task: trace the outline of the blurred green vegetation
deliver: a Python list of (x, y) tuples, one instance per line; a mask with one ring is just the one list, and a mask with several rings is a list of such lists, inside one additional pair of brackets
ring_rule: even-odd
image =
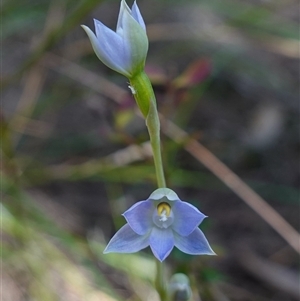
[[(155, 187), (155, 173), (147, 144), (148, 136), (142, 120), (134, 114), (135, 107), (125, 79), (111, 72), (97, 60), (79, 24), (92, 24), (92, 18), (104, 19), (111, 28), (115, 28), (119, 1), (73, 0), (57, 1), (2, 1), (2, 46), (1, 160), (2, 280), (2, 299), (7, 301), (56, 300), (153, 300), (157, 299), (152, 284), (155, 271), (153, 259), (149, 251), (133, 254), (101, 254), (106, 242), (124, 221), (120, 215), (133, 203), (148, 196)], [(283, 215), (295, 228), (298, 224), (299, 136), (298, 112), (299, 82), (299, 45), (298, 2), (293, 0), (283, 1), (225, 1), (139, 0), (139, 5), (147, 24), (150, 46), (147, 69), (156, 89), (159, 111), (205, 145)], [(294, 300), (292, 295), (249, 277), (237, 262), (235, 250), (245, 243), (247, 247), (293, 270), (298, 269), (298, 262), (294, 254), (276, 234), (217, 179), (184, 151), (183, 146), (163, 136), (163, 153), (168, 184), (211, 217), (203, 226), (219, 257), (213, 258), (187, 256), (176, 250), (168, 261), (168, 273), (185, 272), (191, 277), (194, 292), (206, 300)]]

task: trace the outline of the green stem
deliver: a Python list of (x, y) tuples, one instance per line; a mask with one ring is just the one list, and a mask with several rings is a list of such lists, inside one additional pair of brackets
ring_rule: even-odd
[(130, 81), (130, 87), (137, 104), (145, 119), (147, 119), (151, 102), (157, 103), (156, 102), (155, 97), (151, 82), (150, 81), (146, 73), (145, 72), (141, 72), (129, 79)]
[[(158, 126), (158, 130), (152, 130), (151, 125), (148, 125), (148, 124), (152, 124), (150, 120), (149, 123), (147, 118), (147, 124), (152, 148), (153, 153), (154, 163), (155, 166), (157, 183), (159, 188), (163, 188), (166, 187), (166, 183), (164, 173), (162, 159), (161, 152), (160, 133), (159, 128), (159, 124)], [(158, 115), (156, 110), (157, 117), (156, 117), (158, 121)]]
[[(153, 90), (151, 83), (146, 73), (142, 72), (141, 73), (130, 79), (130, 87), (133, 93), (135, 99), (142, 113), (146, 120), (146, 124), (148, 129), (153, 155), (156, 174), (157, 184), (160, 189), (166, 187), (166, 183), (164, 173), (161, 153), (160, 130), (160, 123), (157, 109), (155, 96)], [(164, 280), (163, 263), (162, 263), (156, 259), (156, 264), (157, 270), (155, 284), (158, 293), (161, 301), (166, 301), (167, 293)]]
[(159, 294), (160, 298), (161, 301), (166, 301), (167, 299), (166, 289), (164, 281), (164, 274), (163, 263), (156, 259), (156, 264), (157, 272), (155, 281), (155, 285), (156, 289)]
[(156, 105), (156, 101), (152, 86), (150, 81), (147, 75), (143, 72), (130, 79), (130, 84), (136, 101), (140, 109), (146, 120), (146, 124), (148, 129), (153, 155), (157, 181), (158, 187), (162, 188), (166, 187), (166, 183), (164, 173), (161, 153), (160, 130), (160, 124)]

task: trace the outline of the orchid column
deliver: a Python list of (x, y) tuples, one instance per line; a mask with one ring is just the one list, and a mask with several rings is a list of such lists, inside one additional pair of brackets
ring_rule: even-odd
[(148, 48), (148, 41), (145, 24), (135, 1), (131, 10), (124, 0), (122, 0), (118, 20), (116, 32), (111, 30), (98, 20), (94, 20), (96, 35), (86, 26), (82, 25), (89, 37), (94, 50), (99, 59), (110, 68), (122, 74), (128, 78), (130, 82), (130, 88), (135, 99), (146, 121), (150, 137), (152, 147), (155, 166), (158, 186), (162, 188), (166, 186), (165, 181), (161, 156), (160, 145), (160, 127), (156, 104), (155, 96), (149, 79), (145, 73), (144, 69)]

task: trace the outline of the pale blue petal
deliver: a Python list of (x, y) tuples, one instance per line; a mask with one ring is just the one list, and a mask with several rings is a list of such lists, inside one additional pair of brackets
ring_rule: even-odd
[(148, 39), (145, 31), (140, 25), (132, 16), (132, 15), (125, 10), (122, 17), (123, 17), (122, 26), (122, 31), (118, 26), (117, 33), (122, 35), (123, 38), (126, 43), (126, 47), (129, 48), (128, 52), (130, 56), (131, 76), (133, 76), (137, 73), (142, 71), (144, 67), (148, 49)]
[[(124, 63), (126, 66), (126, 70), (130, 73), (131, 77), (135, 72), (135, 68), (141, 64), (139, 54), (145, 55), (144, 56), (143, 59), (144, 61), (146, 57), (146, 53), (144, 54), (143, 49), (144, 45), (140, 45), (141, 40), (144, 44), (143, 36), (140, 35), (139, 31), (142, 31), (140, 26), (134, 19), (131, 14), (131, 11), (126, 2), (122, 0), (118, 19), (116, 32), (118, 36), (122, 39), (123, 43), (123, 50), (125, 58)], [(146, 42), (148, 48), (148, 38)], [(138, 35), (135, 34), (138, 33)]]
[(95, 30), (97, 38), (97, 48), (98, 52), (94, 49), (99, 59), (109, 67), (114, 70), (126, 76), (130, 75), (129, 74), (129, 70), (131, 65), (130, 48), (127, 42), (127, 45), (122, 37), (115, 32), (110, 29), (98, 20), (94, 19)]
[(186, 202), (178, 201), (173, 204), (172, 209), (172, 210), (174, 214), (174, 221), (172, 227), (177, 233), (183, 236), (186, 236), (193, 232), (199, 225), (203, 220), (206, 216), (200, 212), (197, 208)]
[(124, 22), (124, 14), (125, 12), (131, 15), (131, 11), (125, 0), (121, 0), (120, 8), (118, 18), (116, 31), (118, 34), (119, 30), (122, 30)]
[(174, 233), (174, 238), (175, 246), (180, 250), (185, 253), (193, 255), (216, 255), (210, 246), (202, 231), (198, 228), (196, 228), (190, 235), (186, 236), (181, 236), (176, 233)]
[(152, 219), (153, 211), (155, 210), (154, 206), (152, 202), (147, 200), (148, 201), (141, 201), (137, 203), (127, 210), (123, 215), (126, 219), (131, 228), (139, 235), (143, 235), (150, 231), (153, 223), (152, 224)]
[(136, 1), (134, 1), (134, 3), (132, 7), (132, 15), (135, 20), (140, 24), (142, 28), (146, 31), (146, 27), (144, 21), (137, 4), (136, 5)]
[(144, 236), (136, 234), (131, 228), (128, 224), (125, 224), (112, 238), (105, 249), (103, 253), (109, 253), (113, 252), (118, 253), (133, 253), (145, 248), (149, 245), (149, 239), (148, 235), (144, 235)]
[(170, 228), (166, 229), (160, 229), (156, 227), (153, 227), (152, 231), (149, 238), (149, 243), (152, 251), (155, 256), (158, 260), (162, 261), (169, 255), (172, 250), (174, 246), (174, 240), (172, 231)]
[(100, 44), (98, 39), (91, 29), (84, 25), (82, 25), (83, 30), (84, 29), (88, 36), (92, 45), (94, 51), (99, 59), (106, 65), (110, 68), (114, 70), (123, 74), (124, 70), (119, 66), (117, 64), (114, 60), (112, 54), (112, 53), (107, 52), (107, 50), (101, 45)]

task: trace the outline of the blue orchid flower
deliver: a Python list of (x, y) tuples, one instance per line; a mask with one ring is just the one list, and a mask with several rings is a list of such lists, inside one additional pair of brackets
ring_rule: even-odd
[(128, 78), (132, 78), (143, 70), (148, 49), (148, 39), (146, 33), (146, 27), (142, 15), (135, 1), (131, 10), (124, 0), (121, 0), (120, 12), (119, 13), (116, 32), (111, 30), (98, 20), (94, 19), (95, 30), (96, 35), (91, 29), (84, 25), (81, 26), (87, 34), (94, 50), (99, 59), (110, 68), (122, 74)]
[(189, 203), (181, 201), (175, 192), (167, 188), (161, 188), (154, 191), (147, 200), (138, 202), (126, 211), (123, 215), (127, 222), (112, 238), (103, 253), (117, 252), (115, 253), (131, 253), (136, 252), (149, 246), (155, 256), (159, 261), (163, 261), (170, 253), (175, 245), (180, 250), (185, 253), (193, 255), (215, 255), (203, 233), (198, 227), (206, 216), (195, 207)]

